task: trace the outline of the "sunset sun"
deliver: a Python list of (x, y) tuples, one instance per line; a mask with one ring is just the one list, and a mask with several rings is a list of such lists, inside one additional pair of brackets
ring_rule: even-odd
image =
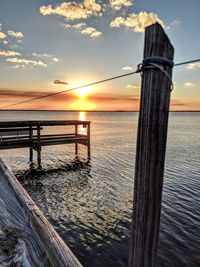
[[(97, 106), (87, 98), (93, 93), (93, 88), (89, 86), (86, 86), (75, 90), (73, 93), (75, 97), (75, 100), (68, 106), (73, 110), (92, 110)], [(71, 84), (70, 83), (71, 87), (78, 87), (82, 85), (80, 84), (86, 84), (90, 82), (83, 82), (77, 83), (78, 82)]]
[(84, 98), (89, 94), (87, 93), (91, 92), (91, 87), (87, 86), (76, 90), (76, 92), (80, 98)]

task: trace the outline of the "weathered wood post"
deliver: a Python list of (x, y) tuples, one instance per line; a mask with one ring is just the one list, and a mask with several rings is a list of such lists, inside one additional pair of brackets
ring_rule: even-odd
[[(29, 136), (31, 144), (32, 144), (33, 134), (33, 130), (31, 125), (29, 128)], [(29, 149), (30, 155), (29, 159), (32, 164), (33, 160), (33, 149), (31, 145)]]
[(37, 124), (37, 154), (38, 168), (41, 169), (41, 150), (40, 135), (40, 127), (41, 129), (40, 124)]
[(88, 139), (87, 143), (88, 147), (87, 145), (88, 151), (88, 158), (89, 160), (91, 156), (90, 145), (90, 122), (88, 122), (87, 127), (87, 141)]
[[(156, 267), (156, 260), (159, 235), (161, 204), (164, 168), (165, 154), (167, 134), (168, 115), (169, 109), (171, 85), (169, 76), (172, 77), (172, 68), (166, 65), (164, 70), (168, 73), (169, 77), (156, 67), (153, 69), (148, 68), (143, 70), (142, 80), (141, 97), (138, 130), (135, 170), (134, 198), (133, 205), (133, 221), (129, 259), (129, 267)], [(157, 56), (173, 60), (173, 56), (174, 50), (168, 38), (160, 25), (157, 23), (145, 29), (145, 35), (144, 58)]]
[[(78, 153), (78, 144), (79, 143), (75, 142), (75, 154), (77, 157)], [(79, 125), (75, 124), (75, 134), (76, 138), (78, 134), (78, 126)]]

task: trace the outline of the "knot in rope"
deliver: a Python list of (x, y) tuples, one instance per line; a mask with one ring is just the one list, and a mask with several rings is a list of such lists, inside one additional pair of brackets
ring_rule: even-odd
[(170, 76), (166, 70), (166, 66), (167, 67), (173, 68), (174, 66), (174, 62), (171, 60), (167, 58), (158, 56), (152, 56), (144, 59), (143, 62), (138, 65), (137, 69), (137, 73), (141, 73), (141, 74), (147, 69), (158, 69), (167, 76), (171, 84), (171, 91), (173, 90), (174, 86), (172, 80)]

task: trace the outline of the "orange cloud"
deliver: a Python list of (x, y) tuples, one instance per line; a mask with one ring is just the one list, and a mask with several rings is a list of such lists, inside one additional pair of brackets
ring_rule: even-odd
[[(138, 111), (139, 109), (140, 96), (136, 94), (109, 94), (97, 93), (88, 95), (86, 98), (81, 98), (74, 93), (69, 93), (69, 92), (51, 96), (27, 103), (11, 107), (11, 109), (33, 109), (40, 110), (38, 109), (53, 110), (106, 110), (111, 111), (115, 110)], [(42, 91), (15, 90), (7, 88), (0, 88), (1, 92), (1, 97), (3, 104), (1, 104), (0, 108), (3, 106), (10, 105), (17, 102), (25, 101), (29, 99), (40, 97), (53, 93), (52, 91)], [(173, 111), (196, 110), (200, 110), (200, 98), (188, 100), (186, 99), (172, 99), (171, 101), (170, 110)]]

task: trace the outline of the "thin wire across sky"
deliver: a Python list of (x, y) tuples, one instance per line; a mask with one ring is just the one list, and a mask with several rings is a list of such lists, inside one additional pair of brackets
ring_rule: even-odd
[[(43, 96), (32, 98), (24, 101), (18, 102), (8, 105), (0, 107), (1, 111), (2, 110), (15, 106), (22, 104), (28, 103), (34, 101), (52, 96), (60, 94), (66, 92), (72, 91), (86, 87), (91, 86), (92, 86), (113, 80), (119, 79), (128, 76), (133, 75), (140, 72), (142, 70), (138, 69), (136, 71), (127, 73), (125, 74), (120, 75), (111, 77), (104, 79), (91, 83), (68, 89), (60, 91), (53, 93), (47, 94)], [(184, 65), (193, 63), (200, 62), (200, 59), (194, 59), (196, 60), (192, 60), (178, 63), (174, 64), (174, 67)]]

